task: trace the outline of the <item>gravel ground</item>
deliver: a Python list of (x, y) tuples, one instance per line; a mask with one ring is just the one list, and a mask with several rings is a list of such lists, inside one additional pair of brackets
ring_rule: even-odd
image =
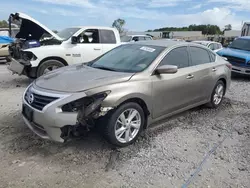
[(211, 187), (215, 188), (242, 187), (250, 187), (250, 83), (250, 78), (244, 77), (238, 77), (233, 79), (231, 87), (221, 107), (215, 110), (202, 107), (196, 108), (171, 118), (147, 131), (136, 143), (128, 147), (120, 149), (114, 148), (108, 144), (97, 133), (90, 133), (88, 137), (74, 140), (65, 144), (61, 144), (43, 140), (32, 133), (24, 124), (21, 117), (21, 99), (24, 89), (30, 82), (29, 78), (12, 75), (6, 70), (6, 65), (0, 65), (0, 170), (0, 187), (97, 187), (183, 187)]

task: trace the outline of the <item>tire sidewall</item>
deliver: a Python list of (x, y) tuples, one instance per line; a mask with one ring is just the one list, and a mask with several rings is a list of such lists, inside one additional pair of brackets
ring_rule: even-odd
[(49, 60), (42, 62), (39, 66), (37, 70), (37, 77), (39, 77), (43, 75), (45, 69), (49, 66), (53, 66), (53, 65), (61, 67), (65, 66), (62, 62), (57, 60), (52, 59), (50, 60)]
[[(226, 89), (225, 86), (224, 82), (220, 80), (216, 83), (216, 84), (213, 90), (210, 101), (210, 105), (212, 108), (216, 108), (220, 106), (224, 98), (225, 90)], [(223, 91), (224, 93), (222, 98), (219, 104), (215, 104), (214, 101), (214, 95), (216, 91), (216, 89), (218, 85), (223, 85)]]
[[(145, 122), (145, 115), (143, 110), (139, 104), (132, 102), (128, 102), (130, 103), (126, 103), (117, 108), (116, 110), (112, 112), (109, 117), (106, 118), (110, 119), (107, 121), (106, 134), (106, 136), (109, 142), (117, 146), (124, 147), (133, 143), (136, 141), (142, 130)], [(129, 142), (125, 143), (122, 143), (118, 141), (115, 135), (115, 128), (116, 122), (119, 116), (126, 110), (132, 108), (138, 111), (141, 117), (141, 125), (139, 130), (137, 134), (134, 139)]]

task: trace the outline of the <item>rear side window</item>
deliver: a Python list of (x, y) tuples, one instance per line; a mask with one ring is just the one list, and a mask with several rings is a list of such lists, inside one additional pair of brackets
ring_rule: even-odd
[(190, 51), (191, 61), (193, 66), (202, 64), (209, 63), (211, 62), (210, 58), (209, 53), (208, 51), (202, 48), (196, 47), (190, 47)]
[(111, 30), (100, 30), (101, 42), (101, 43), (110, 44), (115, 44), (116, 42), (116, 38), (114, 32)]
[(216, 55), (211, 52), (209, 52), (210, 56), (211, 62), (215, 62), (216, 58)]
[(152, 40), (151, 37), (145, 37), (146, 40)]
[(145, 40), (145, 37), (143, 36), (139, 36), (139, 41), (141, 41)]
[(161, 65), (174, 65), (179, 67), (177, 68), (184, 68), (189, 66), (189, 59), (187, 49), (187, 47), (180, 47), (176, 48), (169, 52), (164, 58), (160, 64)]
[(217, 49), (217, 45), (213, 43), (212, 43), (207, 47), (212, 50), (216, 50)]

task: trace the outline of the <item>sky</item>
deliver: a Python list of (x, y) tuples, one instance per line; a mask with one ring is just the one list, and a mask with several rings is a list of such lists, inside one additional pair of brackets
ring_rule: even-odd
[(231, 24), (233, 29), (241, 29), (242, 22), (250, 21), (250, 0), (1, 0), (0, 13), (0, 20), (7, 20), (10, 13), (21, 12), (29, 15), (37, 20), (51, 29), (55, 29), (60, 30), (67, 27), (76, 26), (89, 26), (93, 25), (98, 26), (111, 26), (113, 21), (118, 18), (123, 18), (126, 22), (125, 28), (131, 31), (145, 31), (149, 29), (155, 29), (163, 27), (180, 27), (187, 26), (191, 24), (216, 24), (222, 29), (226, 24)]

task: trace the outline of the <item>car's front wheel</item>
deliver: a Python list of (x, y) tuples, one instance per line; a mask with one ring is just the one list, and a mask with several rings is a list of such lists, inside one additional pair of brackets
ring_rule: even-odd
[(219, 80), (216, 84), (213, 91), (211, 96), (210, 101), (208, 104), (209, 107), (216, 108), (220, 105), (223, 99), (225, 92), (225, 88), (226, 90), (224, 82), (221, 80)]
[(139, 135), (143, 127), (145, 120), (145, 116), (143, 110), (139, 104), (133, 102), (129, 102), (124, 104), (120, 106), (106, 118), (108, 118), (105, 127), (105, 132), (104, 132), (106, 137), (111, 144), (122, 147), (126, 146), (135, 142)]

